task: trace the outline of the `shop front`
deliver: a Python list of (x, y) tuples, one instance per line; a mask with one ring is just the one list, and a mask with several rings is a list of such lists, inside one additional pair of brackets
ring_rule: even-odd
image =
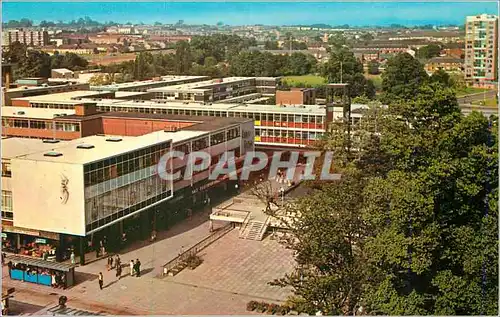
[(61, 235), (57, 233), (48, 232), (10, 226), (3, 226), (2, 231), (2, 251), (12, 253), (53, 261), (62, 261), (70, 257), (68, 253), (63, 247), (65, 243), (61, 243)]

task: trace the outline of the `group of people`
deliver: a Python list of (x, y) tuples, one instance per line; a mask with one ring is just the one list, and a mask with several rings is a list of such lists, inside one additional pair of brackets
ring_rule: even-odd
[[(122, 269), (121, 260), (118, 254), (116, 256), (114, 259), (112, 256), (108, 257), (107, 264), (107, 269), (108, 271), (114, 269), (116, 269), (116, 277), (121, 280)], [(133, 276), (140, 277), (141, 269), (141, 263), (139, 259), (136, 259), (136, 261), (132, 260), (130, 262), (130, 276)], [(102, 272), (100, 272), (98, 278), (99, 286), (101, 290), (103, 289), (104, 281)]]

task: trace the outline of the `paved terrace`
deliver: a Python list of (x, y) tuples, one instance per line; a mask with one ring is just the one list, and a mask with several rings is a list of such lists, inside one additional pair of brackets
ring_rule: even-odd
[[(120, 254), (124, 268), (121, 280), (116, 280), (115, 271), (106, 271), (106, 258), (76, 269), (77, 285), (67, 290), (58, 289), (12, 280), (8, 276), (8, 270), (4, 267), (2, 280), (5, 285), (16, 288), (16, 300), (49, 308), (56, 304), (59, 296), (64, 295), (68, 297), (67, 306), (79, 310), (106, 314), (123, 315), (150, 314), (161, 315), (168, 314), (246, 314), (246, 303), (251, 300), (263, 300), (269, 302), (277, 302), (286, 298), (290, 291), (267, 285), (269, 281), (281, 277), (292, 269), (293, 263), (293, 254), (274, 240), (254, 241), (238, 239), (238, 230), (233, 230), (201, 252), (204, 262), (194, 270), (185, 270), (174, 277), (158, 278), (162, 265), (177, 256), (182, 248), (186, 249), (209, 235), (208, 210), (197, 214), (167, 231), (159, 234), (157, 242), (151, 243), (145, 241), (134, 244)], [(138, 278), (129, 276), (128, 261), (138, 258), (142, 261), (142, 275)], [(101, 291), (98, 285), (97, 276), (98, 272), (103, 272), (105, 288)]]

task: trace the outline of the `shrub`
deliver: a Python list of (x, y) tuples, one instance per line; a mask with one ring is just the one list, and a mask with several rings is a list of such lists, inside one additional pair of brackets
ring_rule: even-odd
[(186, 258), (186, 265), (191, 269), (193, 269), (200, 265), (203, 261), (202, 260), (199, 256), (195, 255), (190, 255), (190, 256)]
[(269, 304), (267, 312), (270, 314), (272, 314), (276, 313), (279, 306), (279, 305), (272, 303), (273, 304)]
[(257, 311), (261, 313), (265, 312), (268, 308), (268, 304), (264, 302), (260, 302), (257, 307)]
[(258, 302), (252, 300), (247, 303), (247, 311), (253, 311), (257, 308), (258, 304)]

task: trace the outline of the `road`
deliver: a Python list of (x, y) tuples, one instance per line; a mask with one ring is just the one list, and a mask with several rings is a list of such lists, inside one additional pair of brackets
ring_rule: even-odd
[(496, 95), (497, 91), (493, 90), (483, 92), (469, 95), (460, 97), (457, 97), (459, 104), (469, 104), (474, 101), (481, 101), (485, 99), (494, 99)]

